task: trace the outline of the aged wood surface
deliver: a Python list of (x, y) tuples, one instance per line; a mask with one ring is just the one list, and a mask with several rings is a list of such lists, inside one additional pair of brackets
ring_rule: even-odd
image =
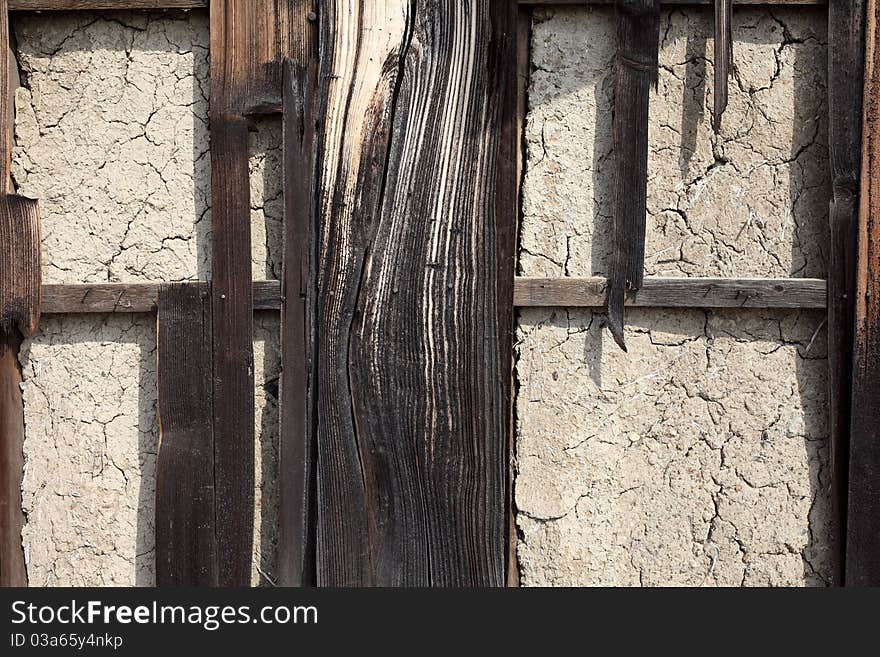
[[(517, 553), (518, 540), (514, 489), (515, 467), (514, 376), (513, 368), (515, 355), (513, 348), (514, 297), (516, 282), (513, 273), (516, 269), (516, 251), (521, 214), (522, 181), (525, 171), (525, 126), (530, 68), (530, 53), (532, 18), (531, 12), (518, 10), (515, 17), (517, 33), (515, 43), (509, 44), (515, 61), (516, 75), (509, 78), (510, 87), (502, 123), (502, 150), (503, 176), (499, 183), (497, 226), (499, 238), (499, 311), (510, 311), (510, 318), (500, 314), (499, 325), (502, 329), (500, 351), (509, 350), (512, 359), (501, 364), (509, 370), (502, 370), (502, 382), (508, 386), (503, 393), (508, 398), (507, 457), (508, 468), (507, 493), (507, 544), (506, 583), (508, 587), (519, 587), (519, 569)], [(506, 326), (512, 327), (509, 332), (502, 330)], [(513, 150), (512, 157), (506, 150)]]
[(877, 431), (880, 420), (880, 301), (880, 146), (880, 12), (880, 0), (867, 0), (863, 127), (857, 263), (855, 329), (852, 390), (852, 409), (850, 443), (846, 533), (845, 584), (859, 586), (880, 585), (880, 456), (880, 442)]
[[(9, 0), (9, 10), (35, 11), (90, 10), (163, 9), (200, 9), (209, 6), (209, 0)], [(512, 3), (524, 6), (550, 6), (612, 4), (616, 0), (511, 0)], [(827, 0), (734, 0), (735, 5), (823, 5)], [(716, 0), (662, 0), (663, 5), (710, 5)]]
[[(826, 308), (826, 281), (815, 279), (712, 279), (690, 278), (646, 278), (642, 288), (636, 293), (628, 295), (625, 301), (629, 307), (727, 308)], [(516, 285), (515, 305), (525, 307), (601, 307), (607, 295), (607, 280), (602, 278), (569, 278), (559, 279), (519, 278)]]
[(506, 542), (506, 431), (509, 412), (499, 371), (510, 353), (500, 353), (498, 285), (498, 243), (495, 200), (502, 173), (498, 166), (500, 129), (510, 66), (511, 13), (508, 2), (327, 0), (321, 4), (320, 116), (327, 118), (318, 135), (319, 216), (321, 221), (318, 285), (318, 583), (322, 585), (504, 585)]
[(305, 62), (313, 48), (303, 36), (316, 17), (314, 0), (278, 0), (270, 3), (257, 0), (210, 0), (211, 95), (210, 110), (212, 182), (212, 235), (214, 420), (218, 547), (221, 564), (220, 585), (242, 585), (249, 582), (253, 533), (252, 523), (254, 500), (253, 349), (250, 212), (249, 180), (247, 154), (248, 138), (248, 114), (281, 105), (281, 68), (284, 57)]
[(212, 343), (210, 284), (186, 283), (161, 287), (159, 296), (157, 342), (158, 346), (158, 409), (160, 436), (156, 467), (155, 527), (156, 580), (158, 586), (216, 586), (221, 565), (218, 561), (215, 527), (214, 450), (212, 408)]
[(27, 11), (65, 11), (88, 10), (158, 10), (169, 9), (173, 10), (188, 9), (200, 9), (208, 6), (208, 0), (9, 0), (9, 9)]
[(613, 121), (614, 177), (614, 197), (613, 214), (614, 240), (608, 297), (608, 327), (617, 344), (624, 350), (624, 309), (626, 292), (640, 289), (644, 275), (644, 255), (647, 196), (648, 120), (650, 87), (657, 83), (659, 43), (659, 0), (617, 0), (616, 5), (618, 50), (615, 62), (614, 114)]
[(728, 104), (728, 87), (730, 72), (730, 64), (732, 57), (732, 12), (733, 0), (715, 0), (714, 11), (714, 70), (713, 129), (716, 133), (720, 132), (723, 114)]
[(254, 422), (253, 337), (249, 176), (247, 160), (248, 131), (246, 120), (240, 116), (211, 111), (212, 207), (212, 279), (213, 375), (217, 534), (219, 558), (221, 563), (220, 582), (221, 586), (243, 586), (250, 582), (253, 536), (254, 486)]
[[(751, 307), (784, 308), (825, 308), (826, 282), (820, 279), (735, 279), (661, 278), (647, 277), (641, 291), (626, 298), (629, 306), (660, 307), (665, 303), (672, 303), (676, 307), (740, 307)], [(43, 286), (42, 314), (150, 313), (156, 310), (160, 283), (118, 284), (68, 284)], [(516, 307), (545, 306), (602, 307), (607, 295), (607, 279), (596, 278), (516, 278), (514, 284), (514, 302)], [(276, 281), (258, 281), (253, 284), (254, 310), (277, 311), (281, 305), (280, 283)]]
[(8, 6), (6, 0), (0, 0), (0, 586), (27, 586), (27, 576), (21, 539), (21, 532), (24, 520), (21, 495), (24, 432), (23, 405), (20, 388), (21, 374), (18, 357), (22, 339), (30, 336), (38, 330), (41, 303), (40, 252), (40, 227), (37, 201), (14, 194), (10, 174), (13, 118), (12, 99), (18, 71), (10, 49)]
[(833, 584), (842, 585), (846, 535), (847, 486), (849, 462), (849, 440), (854, 320), (856, 254), (858, 230), (858, 204), (861, 158), (861, 142), (864, 59), (864, 30), (865, 8), (863, 0), (832, 0), (829, 6), (829, 145), (832, 176), (832, 198), (830, 208), (830, 255), (828, 285), (829, 432), (832, 478)]
[(283, 100), (284, 206), (281, 323), (281, 344), (282, 368), (280, 385), (279, 508), (277, 583), (284, 586), (306, 586), (315, 584), (316, 481), (317, 445), (315, 431), (315, 370), (313, 366), (315, 330), (315, 265), (316, 225), (314, 182), (315, 150), (315, 87), (317, 75), (316, 65), (305, 66), (287, 59), (283, 72)]

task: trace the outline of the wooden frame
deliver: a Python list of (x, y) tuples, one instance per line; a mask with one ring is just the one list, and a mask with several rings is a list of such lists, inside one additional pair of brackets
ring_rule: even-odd
[[(646, 278), (641, 289), (627, 298), (626, 305), (636, 307), (721, 308), (826, 308), (826, 281), (814, 279), (738, 279)], [(42, 309), (43, 314), (144, 313), (156, 312), (162, 283), (42, 286)], [(502, 323), (510, 319), (512, 328), (513, 307), (599, 307), (604, 306), (608, 282), (602, 278), (568, 278), (550, 279), (516, 278), (511, 287), (509, 282), (499, 283), (499, 297), (512, 296), (512, 304), (501, 312)], [(517, 55), (510, 90), (513, 101), (507, 111), (504, 128), (509, 145), (520, 141), (523, 127), (529, 51), (530, 9), (539, 6), (612, 5), (613, 0), (511, 0), (518, 8), (513, 50)], [(209, 0), (8, 0), (9, 11), (132, 10), (173, 10), (208, 9)], [(221, 287), (232, 285), (248, 301), (235, 313), (235, 324), (242, 327), (254, 310), (283, 311), (282, 283), (274, 281), (257, 281), (248, 286), (239, 271), (231, 271)], [(497, 220), (497, 226), (515, 239), (500, 246), (499, 266), (516, 255), (516, 231), (519, 221), (518, 197), (524, 163), (521, 148), (513, 148), (507, 157), (513, 165), (505, 173), (510, 197)], [(230, 137), (229, 148), (237, 152), (241, 146), (241, 120), (248, 114), (282, 112), (280, 98), (262, 99), (254, 106), (242, 106), (238, 99), (224, 100), (222, 115), (212, 111), (212, 128)], [(515, 536), (511, 487), (513, 474), (512, 465), (508, 477), (508, 584), (516, 584)], [(733, 3), (741, 5), (825, 5), (823, 0), (744, 0)], [(220, 42), (214, 40), (215, 22), (231, 0), (212, 0), (212, 47)], [(223, 293), (213, 295), (215, 324), (229, 305)], [(234, 570), (227, 583), (242, 583), (246, 564), (240, 563)], [(709, 5), (713, 0), (666, 0), (669, 5)], [(246, 504), (230, 508), (227, 518), (246, 514)], [(230, 481), (246, 471), (246, 457), (230, 475)], [(513, 434), (508, 435), (508, 452), (512, 464)], [(230, 240), (240, 246), (240, 235), (230, 235)], [(243, 424), (237, 428), (247, 437), (247, 427)], [(249, 483), (246, 476), (237, 487), (246, 487)], [(512, 393), (508, 399), (511, 416), (513, 412)], [(228, 409), (227, 416), (246, 409)], [(246, 331), (238, 342), (245, 343), (249, 335)], [(512, 369), (501, 372), (505, 376), (512, 376)], [(512, 349), (512, 342), (507, 336), (504, 342)], [(234, 531), (243, 530), (244, 524), (240, 522)], [(245, 212), (242, 208), (235, 207), (232, 212)], [(219, 417), (219, 426), (227, 422)]]

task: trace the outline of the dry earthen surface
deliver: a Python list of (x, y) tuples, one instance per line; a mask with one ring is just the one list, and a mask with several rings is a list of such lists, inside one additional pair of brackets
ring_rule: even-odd
[[(518, 332), (517, 467), (516, 492), (522, 582), (527, 585), (798, 585), (827, 583), (829, 568), (825, 334), (821, 312), (642, 310), (628, 313), (627, 355), (612, 342), (598, 310), (522, 310)], [(651, 99), (648, 197), (647, 270), (650, 275), (748, 277), (825, 276), (828, 189), (826, 139), (824, 14), (807, 9), (737, 10), (734, 14), (734, 74), (721, 135), (711, 133), (712, 13), (691, 8), (662, 12), (659, 84)], [(612, 65), (615, 48), (613, 11), (582, 8), (535, 12), (520, 273), (531, 276), (587, 276), (607, 273), (610, 234)]]
[[(208, 74), (208, 21), (204, 11), (190, 14), (76, 13), (15, 18), (13, 25), (23, 85), (16, 95), (16, 147), (12, 172), (20, 192), (40, 200), (43, 231), (44, 281), (55, 283), (206, 279), (210, 260), (210, 156), (207, 120)], [(33, 585), (150, 585), (154, 580), (153, 528), (155, 451), (157, 445), (155, 319), (148, 316), (44, 317), (40, 333), (26, 346), (23, 358), (26, 431), (24, 497), (27, 520), (23, 535), (30, 581)], [(274, 578), (278, 349), (278, 317), (257, 315), (255, 355), (257, 454), (257, 498), (254, 583), (270, 583)], [(277, 121), (264, 121), (251, 138), (253, 265), (255, 279), (277, 278), (281, 212), (280, 127)]]

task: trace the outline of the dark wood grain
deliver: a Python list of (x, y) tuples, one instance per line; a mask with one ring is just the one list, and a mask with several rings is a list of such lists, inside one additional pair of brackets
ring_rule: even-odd
[[(521, 6), (574, 6), (597, 5), (613, 5), (617, 0), (512, 0)], [(828, 0), (733, 0), (733, 5), (756, 6), (765, 5), (769, 6), (808, 5), (825, 5)], [(708, 5), (714, 4), (716, 0), (661, 0), (660, 4), (669, 6)]]
[(212, 278), (213, 374), (217, 533), (219, 559), (222, 564), (219, 583), (223, 586), (244, 586), (250, 582), (253, 538), (254, 489), (254, 443), (253, 300), (252, 296), (249, 176), (247, 160), (248, 134), (247, 122), (244, 117), (211, 111), (212, 207)]
[(317, 71), (315, 58), (307, 67), (287, 59), (283, 72), (283, 106), (284, 202), (281, 343), (282, 366), (280, 392), (279, 516), (278, 541), (278, 584), (285, 586), (307, 586), (315, 584), (316, 513), (316, 475), (317, 447), (315, 425), (315, 369), (313, 365), (315, 350), (315, 264), (316, 227), (314, 174), (315, 158), (315, 98)]
[[(721, 308), (826, 308), (826, 281), (815, 279), (712, 279), (690, 278), (646, 278), (641, 289), (625, 298), (626, 306), (641, 307)], [(603, 278), (569, 278), (559, 279), (519, 278), (516, 284), (515, 304), (522, 307), (601, 307), (607, 295), (607, 281)]]
[(849, 462), (849, 440), (854, 321), (856, 255), (858, 228), (858, 198), (860, 186), (865, 7), (863, 0), (833, 0), (829, 6), (829, 69), (828, 82), (829, 104), (829, 146), (832, 177), (832, 198), (830, 208), (830, 256), (828, 278), (829, 435), (832, 478), (832, 580), (835, 585), (843, 585), (846, 530), (847, 486)]
[[(207, 7), (210, 0), (9, 0), (9, 10), (34, 11), (106, 10), (153, 9), (198, 9)], [(574, 6), (611, 4), (616, 0), (510, 0), (515, 4), (526, 6)], [(827, 0), (734, 0), (735, 5), (825, 5)], [(663, 5), (711, 5), (715, 0), (662, 0)]]
[[(47, 284), (42, 287), (42, 304), (41, 309), (43, 314), (90, 314), (113, 313), (148, 313), (156, 311), (161, 283), (112, 283), (110, 284)], [(255, 281), (253, 285), (254, 310), (279, 310), (281, 303), (280, 283), (276, 281)]]
[(854, 353), (852, 387), (852, 407), (847, 505), (845, 579), (846, 586), (880, 586), (880, 459), (880, 442), (877, 431), (880, 420), (880, 267), (877, 262), (880, 257), (880, 47), (880, 1), (866, 0), (866, 45), (859, 223), (856, 288)]
[(514, 489), (515, 469), (515, 379), (513, 370), (515, 355), (513, 346), (515, 277), (518, 234), (522, 213), (521, 204), (522, 182), (525, 166), (525, 124), (527, 108), (527, 93), (531, 62), (530, 53), (532, 14), (529, 10), (517, 9), (514, 20), (516, 27), (515, 39), (507, 44), (515, 63), (515, 76), (510, 77), (504, 114), (502, 121), (500, 171), (497, 220), (499, 265), (498, 291), (500, 339), (499, 349), (502, 357), (506, 350), (512, 357), (502, 363), (502, 380), (507, 406), (507, 544), (506, 583), (508, 587), (518, 587), (520, 582), (517, 550), (518, 542)]
[(613, 217), (614, 237), (608, 300), (608, 327), (617, 344), (625, 351), (624, 332), (624, 309), (626, 292), (640, 289), (644, 275), (644, 255), (647, 196), (648, 120), (650, 87), (657, 82), (659, 42), (659, 0), (617, 0), (616, 11), (618, 47), (615, 63), (614, 113), (613, 117), (614, 183)]
[(212, 71), (211, 108), (231, 113), (248, 114), (265, 112), (266, 108), (281, 108), (282, 60), (288, 57), (298, 62), (308, 61), (316, 45), (304, 36), (315, 29), (318, 0), (275, 0), (268, 2), (261, 0), (210, 0)]
[(22, 507), (21, 486), (24, 461), (22, 448), (24, 436), (23, 407), (21, 392), (21, 374), (18, 356), (23, 337), (16, 331), (8, 332), (0, 331), (0, 587), (18, 587), (27, 586), (27, 575), (21, 537), (24, 518)]
[[(628, 306), (655, 307), (662, 303), (673, 303), (675, 307), (704, 308), (709, 307), (743, 307), (825, 308), (826, 282), (819, 279), (737, 279), (661, 278), (647, 277), (640, 292), (627, 296)], [(42, 314), (150, 313), (156, 310), (160, 284), (72, 284), (43, 286)], [(603, 278), (520, 278), (514, 280), (514, 302), (516, 307), (549, 306), (602, 307), (607, 295), (607, 281)], [(258, 281), (253, 284), (254, 310), (277, 311), (281, 306), (280, 282), (276, 281)]]
[(220, 580), (215, 525), (214, 453), (212, 398), (212, 344), (210, 284), (189, 283), (163, 286), (159, 293), (157, 342), (158, 348), (158, 409), (160, 436), (156, 467), (155, 528), (156, 580), (158, 586), (216, 586)]
[(9, 10), (32, 11), (67, 11), (90, 10), (167, 10), (202, 9), (208, 7), (208, 0), (9, 0)]
[(38, 330), (41, 303), (40, 250), (40, 227), (37, 201), (14, 194), (10, 174), (13, 118), (12, 97), (14, 91), (13, 74), (18, 73), (10, 49), (8, 7), (6, 0), (0, 0), (0, 586), (27, 586), (27, 576), (21, 539), (24, 517), (21, 494), (23, 459), (24, 426), (19, 351), (23, 338), (31, 336)]
[(720, 133), (723, 115), (728, 103), (728, 86), (730, 71), (730, 64), (732, 57), (732, 12), (733, 0), (715, 0), (714, 11), (714, 85), (713, 108), (713, 129), (715, 133)]
[(508, 411), (500, 371), (509, 354), (500, 352), (498, 261), (496, 210), (501, 120), (509, 87), (511, 20), (510, 4), (506, 1), (400, 0), (384, 3), (384, 16), (365, 11), (361, 0), (327, 0), (321, 4), (320, 115), (327, 118), (319, 133), (319, 215), (321, 223), (318, 289), (318, 584), (323, 585), (504, 585), (506, 549), (506, 432)]

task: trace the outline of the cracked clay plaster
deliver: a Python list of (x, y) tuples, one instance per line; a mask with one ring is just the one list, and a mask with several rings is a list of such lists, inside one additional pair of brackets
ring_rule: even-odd
[[(826, 338), (821, 312), (773, 311), (629, 310), (626, 337), (629, 353), (621, 352), (607, 333), (602, 312), (579, 309), (521, 310), (518, 330), (517, 467), (516, 490), (521, 578), (524, 585), (823, 585), (829, 578)], [(824, 277), (829, 190), (826, 139), (824, 14), (810, 9), (736, 9), (730, 101), (719, 137), (711, 133), (712, 10), (687, 9), (662, 12), (659, 83), (650, 100), (647, 273), (655, 276)], [(533, 27), (520, 274), (530, 276), (585, 276), (607, 274), (610, 243), (612, 63), (615, 49), (613, 11), (602, 8), (537, 10)]]
[[(15, 17), (12, 21), (23, 85), (16, 94), (16, 144), (12, 175), (20, 192), (40, 200), (45, 283), (168, 281), (206, 279), (210, 260), (210, 158), (207, 119), (209, 33), (206, 13), (75, 13)], [(26, 431), (23, 496), (26, 519), (23, 535), (30, 585), (151, 585), (154, 581), (153, 527), (155, 454), (157, 444), (155, 318), (148, 315), (43, 317), (40, 333), (26, 344), (22, 357)], [(274, 580), (275, 494), (277, 435), (278, 315), (257, 313), (255, 331), (256, 429), (260, 443), (257, 449), (254, 583), (265, 584)], [(250, 149), (254, 278), (277, 278), (281, 207), (280, 124), (265, 120), (252, 135)]]

